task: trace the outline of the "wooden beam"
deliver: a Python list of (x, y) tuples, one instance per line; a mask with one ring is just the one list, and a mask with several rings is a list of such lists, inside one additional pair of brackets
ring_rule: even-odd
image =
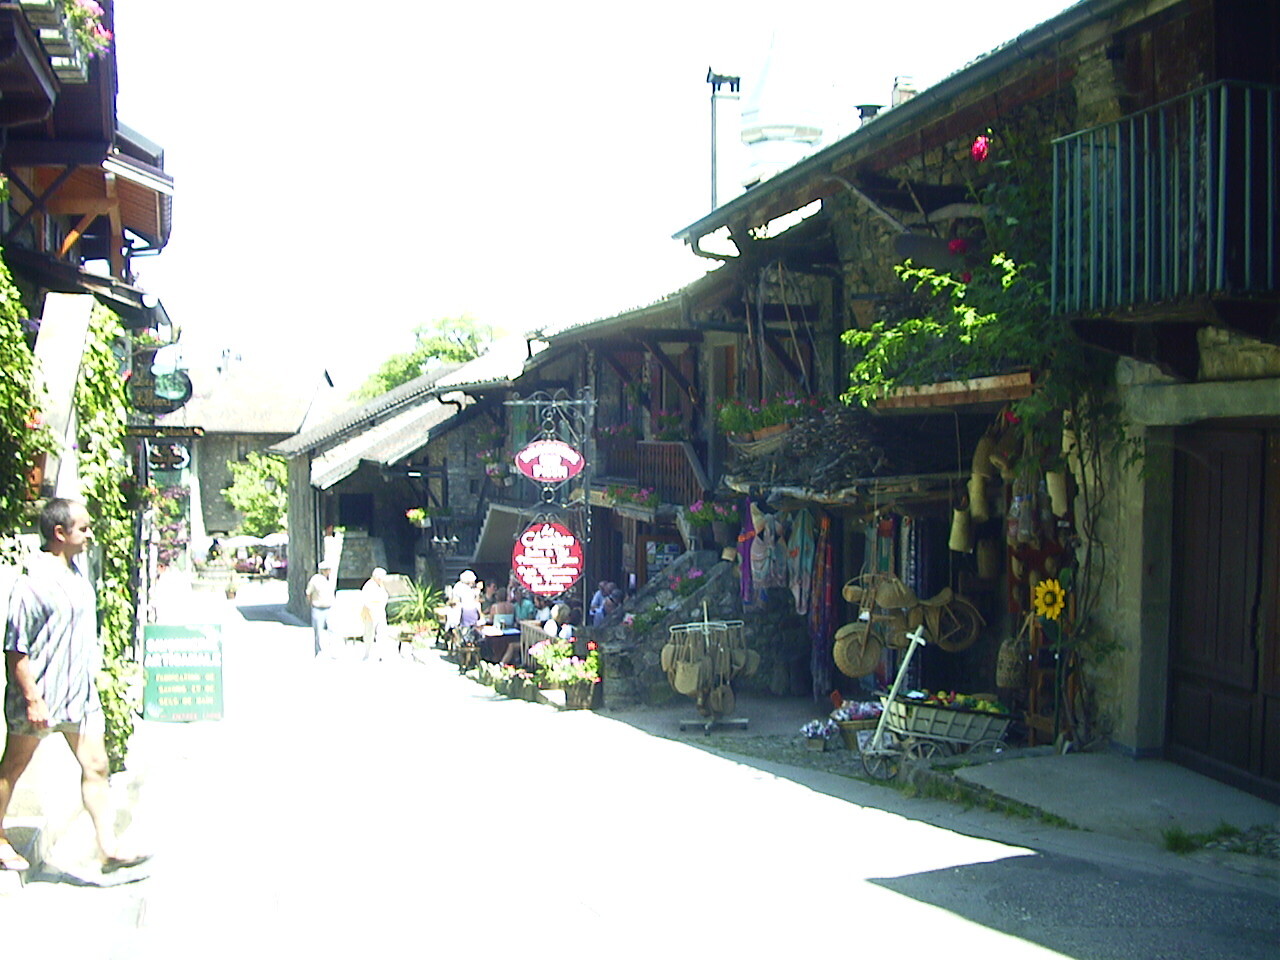
[(808, 390), (807, 379), (804, 372), (786, 352), (776, 334), (765, 327), (762, 331), (762, 339), (773, 355), (777, 358), (784, 369), (801, 389)]
[(696, 388), (688, 382), (679, 369), (664, 352), (655, 337), (637, 337), (648, 351), (657, 361), (689, 399), (696, 412), (700, 412), (702, 404)]
[(971, 405), (983, 403), (1004, 402), (1029, 396), (1033, 389), (1033, 379), (1030, 370), (1008, 374), (976, 378), (964, 381), (948, 381), (914, 387), (895, 388), (889, 395), (875, 402), (877, 409), (897, 409)]
[(599, 354), (602, 358), (617, 375), (624, 385), (631, 385), (634, 381), (634, 377), (633, 372), (619, 362), (615, 356), (610, 352), (601, 350)]
[(23, 229), (36, 213), (42, 211), (49, 200), (75, 172), (77, 168), (73, 166), (67, 166), (57, 176), (47, 190), (38, 197), (34, 197), (24, 187), (23, 191), (32, 199), (32, 205), (13, 224), (0, 241), (6, 244)]

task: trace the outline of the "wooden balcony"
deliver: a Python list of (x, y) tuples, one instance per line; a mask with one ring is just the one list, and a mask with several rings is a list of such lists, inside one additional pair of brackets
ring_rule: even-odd
[(655, 488), (662, 503), (689, 504), (701, 497), (712, 488), (693, 443), (682, 441), (639, 441), (638, 446), (638, 470), (636, 478), (640, 488)]

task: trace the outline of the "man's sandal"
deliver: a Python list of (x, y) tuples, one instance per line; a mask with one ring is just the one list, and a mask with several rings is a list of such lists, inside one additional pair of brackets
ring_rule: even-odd
[(101, 870), (104, 874), (141, 865), (151, 859), (151, 854), (142, 854), (120, 857), (108, 857), (103, 861)]
[(30, 869), (30, 862), (17, 851), (9, 840), (0, 840), (0, 870), (20, 872)]

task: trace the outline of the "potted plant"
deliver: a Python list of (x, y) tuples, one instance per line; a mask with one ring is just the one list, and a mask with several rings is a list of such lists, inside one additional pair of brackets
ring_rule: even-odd
[(548, 688), (557, 687), (565, 692), (566, 709), (591, 709), (595, 704), (598, 686), (601, 682), (598, 650), (595, 641), (588, 641), (586, 658), (580, 658), (573, 655), (573, 643), (569, 640), (547, 640), (534, 645), (530, 650), (530, 655), (537, 665), (535, 673), (541, 686)]
[(423, 529), (431, 528), (431, 515), (429, 509), (425, 507), (415, 507), (406, 510), (405, 516), (413, 525)]
[(800, 732), (804, 740), (805, 746), (809, 749), (821, 752), (829, 749), (829, 742), (840, 733), (838, 723), (829, 718), (819, 720), (817, 719), (809, 721), (802, 726)]
[(728, 503), (705, 500), (700, 500), (689, 506), (689, 519), (692, 526), (710, 526), (715, 546), (723, 546), (735, 538), (741, 525), (741, 516), (738, 506), (734, 503)]
[(677, 410), (659, 410), (652, 412), (652, 423), (654, 438), (659, 441), (681, 441), (685, 439), (682, 414)]

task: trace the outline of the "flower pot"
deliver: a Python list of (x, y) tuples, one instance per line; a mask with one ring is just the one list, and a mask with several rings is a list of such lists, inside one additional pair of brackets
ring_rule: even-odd
[(805, 747), (809, 750), (816, 752), (825, 752), (828, 748), (828, 740), (823, 737), (804, 738)]
[(752, 431), (752, 437), (754, 441), (758, 441), (768, 439), (786, 433), (790, 428), (790, 424), (786, 423), (782, 423), (758, 428)]
[(595, 695), (598, 684), (590, 681), (583, 681), (566, 684), (564, 688), (566, 709), (592, 709), (594, 705)]
[(712, 521), (711, 528), (713, 540), (716, 547), (721, 547), (726, 545), (735, 539), (736, 532), (731, 524), (721, 521)]

